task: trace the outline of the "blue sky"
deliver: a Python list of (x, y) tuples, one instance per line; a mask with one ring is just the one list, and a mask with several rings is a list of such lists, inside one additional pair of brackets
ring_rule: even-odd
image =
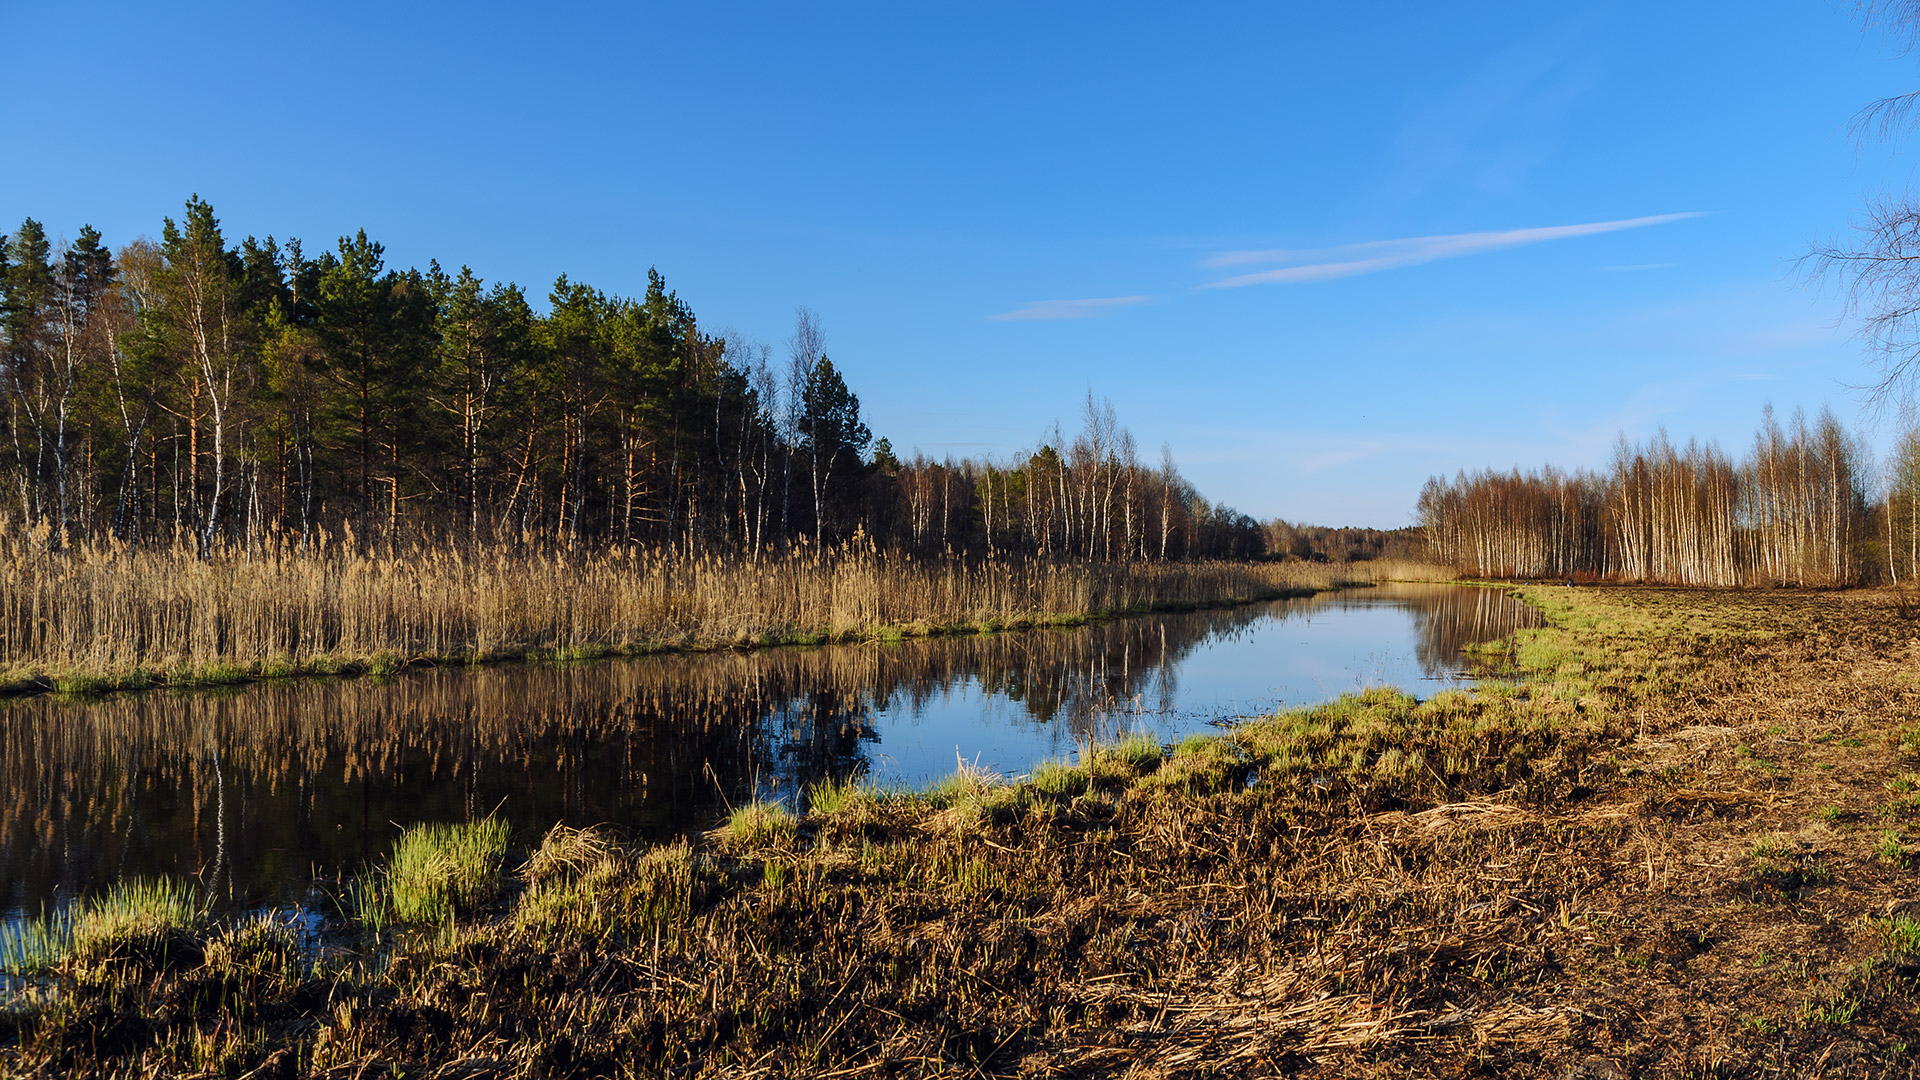
[(1615, 439), (1667, 431), (1743, 449), (1764, 405), (1833, 409), (1879, 445), (1890, 440), (1850, 388), (1870, 376), (1833, 293), (1802, 282), (1792, 263), (1811, 243), (1843, 237), (1865, 198), (1911, 184), (1902, 145), (1856, 145), (1848, 121), (1870, 99), (1920, 87), (1920, 65), (1838, 3), (1619, 3), (1566, 10), (1536, 3), (1453, 5), (865, 5), (8, 5), (0, 11), (16, 95), (0, 169), (0, 229), (31, 215), (66, 237), (91, 222), (114, 244), (149, 234), (194, 191), (211, 201), (231, 233), (303, 237), (311, 251), (363, 226), (398, 264), (463, 264), (541, 295), (561, 271), (615, 293), (640, 293), (655, 265), (711, 327), (782, 347), (798, 304), (814, 308), (873, 428), (904, 452), (1005, 455), (1034, 445), (1055, 421), (1073, 430), (1087, 389), (1108, 397), (1149, 455), (1166, 441), (1202, 491), (1257, 516), (1382, 526), (1407, 525), (1424, 479), (1462, 467), (1603, 464)]

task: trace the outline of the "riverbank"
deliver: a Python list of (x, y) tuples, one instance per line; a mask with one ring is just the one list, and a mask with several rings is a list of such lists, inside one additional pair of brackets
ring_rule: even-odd
[(855, 548), (821, 554), (804, 548), (775, 559), (672, 559), (628, 551), (532, 554), (421, 549), (379, 557), (335, 550), (227, 552), (205, 560), (184, 549), (78, 548), (55, 554), (0, 536), (0, 694), (46, 692), (86, 694), (157, 687), (212, 687), (262, 679), (392, 673), (411, 665), (553, 660), (922, 636), (1078, 624), (1098, 618), (1278, 599), (1418, 570), (1396, 564), (1060, 562), (912, 558)]
[[(205, 927), (178, 904), (110, 905), (53, 971), (48, 995), (0, 1019), (0, 1071), (191, 1075), (1183, 1076), (1208, 1074), (1442, 1076), (1912, 1075), (1920, 1061), (1920, 905), (1912, 904), (1920, 834), (1920, 626), (1887, 594), (1538, 588), (1525, 591), (1553, 621), (1496, 649), (1520, 678), (1422, 700), (1377, 690), (1166, 748), (1134, 739), (1039, 769), (1018, 785), (966, 773), (923, 793), (817, 790), (803, 809), (752, 807), (699, 841), (639, 849), (592, 831), (520, 839), (522, 855), (485, 836), (408, 840), (394, 872), (342, 901), (385, 937), (390, 963), (342, 954), (310, 967), (285, 926)], [(426, 927), (404, 927), (400, 912), (433, 911)]]

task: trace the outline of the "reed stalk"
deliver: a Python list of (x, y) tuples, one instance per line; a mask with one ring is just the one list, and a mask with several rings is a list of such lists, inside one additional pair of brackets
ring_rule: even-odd
[(86, 693), (157, 685), (204, 686), (302, 674), (391, 673), (411, 663), (586, 658), (674, 649), (741, 647), (1057, 625), (1114, 615), (1273, 598), (1383, 577), (1397, 568), (1377, 564), (1076, 562), (925, 559), (855, 546), (826, 551), (800, 546), (775, 559), (715, 555), (687, 558), (634, 549), (539, 552), (422, 546), (369, 555), (337, 543), (225, 551), (203, 559), (190, 549), (81, 544), (53, 552), (30, 536), (0, 534), (0, 689)]

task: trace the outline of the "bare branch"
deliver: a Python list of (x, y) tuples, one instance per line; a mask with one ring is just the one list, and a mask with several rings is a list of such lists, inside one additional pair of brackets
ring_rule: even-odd
[(1914, 401), (1916, 376), (1920, 376), (1920, 248), (1920, 204), (1910, 195), (1884, 197), (1868, 205), (1861, 221), (1855, 227), (1856, 243), (1848, 246), (1815, 246), (1797, 261), (1807, 279), (1830, 281), (1837, 287), (1844, 303), (1843, 318), (1857, 322), (1856, 334), (1867, 343), (1878, 378), (1855, 389), (1866, 392), (1869, 408), (1878, 413)]
[(1849, 134), (1856, 142), (1863, 143), (1870, 140), (1886, 140), (1912, 125), (1920, 105), (1920, 90), (1876, 100), (1858, 112), (1849, 124)]
[[(1849, 124), (1849, 133), (1858, 143), (1887, 140), (1913, 126), (1920, 117), (1920, 90), (1877, 99), (1858, 112)], [(1856, 0), (1853, 6), (1867, 28), (1885, 33), (1897, 43), (1899, 54), (1909, 53), (1920, 41), (1920, 0)]]

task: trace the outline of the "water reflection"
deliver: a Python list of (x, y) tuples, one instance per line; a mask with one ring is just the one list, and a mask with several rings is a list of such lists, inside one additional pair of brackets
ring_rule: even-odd
[(1144, 727), (1171, 739), (1224, 717), (1323, 698), (1366, 683), (1436, 684), (1459, 676), (1461, 645), (1504, 635), (1531, 619), (1530, 611), (1494, 590), (1436, 586), (1386, 586), (1296, 601), (1128, 620), (1077, 629), (814, 649), (676, 656), (588, 664), (418, 670), (388, 681), (305, 681), (222, 693), (129, 695), (84, 705), (42, 697), (0, 704), (0, 909), (29, 912), (128, 875), (183, 874), (245, 902), (296, 902), (315, 877), (345, 873), (385, 853), (400, 824), (502, 814), (526, 835), (557, 822), (611, 822), (642, 836), (702, 827), (754, 792), (787, 794), (820, 777), (866, 774), (910, 784), (951, 770), (956, 755), (1011, 772), (1121, 728)]
[(1501, 589), (1422, 583), (1391, 583), (1368, 589), (1333, 592), (1315, 598), (1315, 610), (1362, 611), (1389, 608), (1406, 610), (1413, 615), (1413, 642), (1418, 665), (1427, 679), (1449, 680), (1472, 676), (1464, 650), (1467, 646), (1502, 638), (1521, 628), (1540, 625), (1539, 612), (1520, 603)]

